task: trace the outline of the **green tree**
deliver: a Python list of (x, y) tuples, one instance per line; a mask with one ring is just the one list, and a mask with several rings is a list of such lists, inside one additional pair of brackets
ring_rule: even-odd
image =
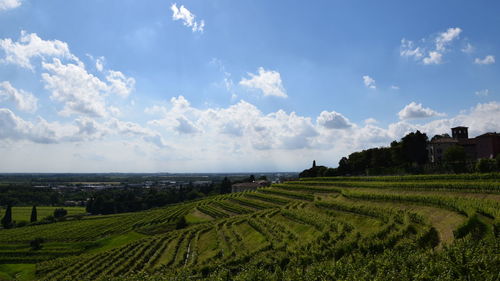
[(56, 219), (59, 218), (65, 217), (67, 214), (67, 210), (63, 208), (58, 208), (54, 210), (54, 214), (53, 214)]
[(44, 240), (43, 238), (36, 238), (31, 241), (30, 240), (30, 245), (31, 249), (35, 251), (38, 250), (42, 249), (43, 245), (41, 244), (45, 241)]
[(403, 146), (401, 142), (393, 141), (390, 146), (391, 156), (391, 162), (396, 166), (403, 166), (405, 163), (405, 157), (403, 149)]
[(187, 222), (184, 216), (181, 216), (178, 220), (176, 224), (176, 229), (181, 229), (186, 227), (187, 226)]
[(225, 177), (221, 183), (220, 193), (222, 194), (231, 193), (231, 185), (232, 185), (230, 180), (226, 177)]
[(35, 205), (32, 208), (30, 222), (32, 222), (32, 223), (37, 221), (37, 209)]
[(465, 172), (466, 155), (465, 151), (463, 147), (458, 145), (455, 145), (450, 147), (444, 152), (443, 157), (446, 164), (449, 165), (452, 170), (456, 173), (460, 173)]
[(483, 158), (477, 162), (476, 167), (477, 171), (482, 173), (493, 172), (497, 170), (497, 163), (495, 159)]
[(497, 166), (497, 171), (500, 171), (500, 153), (495, 157)]
[(6, 210), (5, 214), (1, 221), (3, 228), (9, 228), (13, 227), (12, 216), (12, 207), (9, 205)]
[(410, 133), (406, 135), (406, 136), (402, 138), (402, 145), (404, 154), (407, 161), (411, 163), (415, 163), (421, 165), (426, 163), (428, 158), (427, 147), (428, 138), (426, 134), (421, 132), (417, 130), (415, 133)]
[(342, 157), (339, 162), (338, 171), (339, 174), (342, 175), (350, 174), (351, 173), (351, 169), (349, 164), (349, 160), (346, 157)]

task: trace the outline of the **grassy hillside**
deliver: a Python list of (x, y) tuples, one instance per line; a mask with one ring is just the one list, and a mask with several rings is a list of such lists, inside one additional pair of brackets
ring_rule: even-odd
[[(0, 279), (13, 278), (51, 280), (178, 280), (197, 278), (211, 280), (418, 280), (498, 280), (500, 273), (500, 174), (481, 174), (477, 175), (446, 175), (395, 177), (314, 178), (272, 186), (255, 191), (216, 196), (202, 200), (136, 213), (87, 217), (78, 221), (69, 221), (0, 231)], [(30, 249), (29, 242), (37, 236), (46, 239), (42, 249), (35, 251)], [(188, 225), (179, 230), (179, 217), (185, 217)]]
[[(86, 214), (85, 207), (64, 207), (42, 206), (37, 206), (37, 213), (38, 221), (48, 216), (53, 215), (55, 208), (63, 208), (68, 211), (68, 215)], [(15, 205), (12, 209), (12, 217), (15, 222), (25, 221), (29, 222), (31, 217), (32, 206), (26, 206), (20, 207)], [(2, 218), (4, 214), (6, 209), (0, 208), (0, 215)]]

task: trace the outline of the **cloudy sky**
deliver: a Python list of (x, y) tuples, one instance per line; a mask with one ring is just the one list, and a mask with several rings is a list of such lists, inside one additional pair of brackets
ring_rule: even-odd
[(430, 135), (449, 133), (452, 126), (468, 126), (472, 137), (490, 131), (500, 131), (500, 27), (500, 3), (496, 1), (263, 1), (203, 0), (193, 1), (71, 0), (0, 0), (0, 172), (217, 172), (300, 171), (309, 166), (314, 158), (320, 164), (335, 167), (341, 157), (364, 148), (387, 145), (392, 141), (418, 129)]

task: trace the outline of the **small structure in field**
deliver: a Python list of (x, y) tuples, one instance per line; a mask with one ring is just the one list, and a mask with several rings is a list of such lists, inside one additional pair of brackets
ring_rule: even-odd
[(270, 186), (270, 182), (269, 182), (265, 180), (257, 180), (259, 181), (241, 183), (233, 184), (231, 187), (231, 191), (232, 193), (237, 192), (247, 191), (251, 190), (255, 190), (260, 187), (263, 187)]

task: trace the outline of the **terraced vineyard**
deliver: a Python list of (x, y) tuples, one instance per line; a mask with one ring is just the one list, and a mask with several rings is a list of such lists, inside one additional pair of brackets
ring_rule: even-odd
[[(89, 217), (80, 220), (0, 231), (0, 262), (6, 267), (18, 264), (37, 264), (25, 278), (48, 280), (180, 280), (188, 279), (233, 280), (500, 280), (500, 173), (473, 175), (447, 175), (392, 177), (354, 177), (314, 178), (280, 184), (250, 192), (235, 193), (138, 213)], [(43, 237), (47, 242), (40, 251), (29, 250), (29, 241), (35, 237)], [(176, 230), (176, 222), (181, 215), (186, 217), (189, 226)]]

